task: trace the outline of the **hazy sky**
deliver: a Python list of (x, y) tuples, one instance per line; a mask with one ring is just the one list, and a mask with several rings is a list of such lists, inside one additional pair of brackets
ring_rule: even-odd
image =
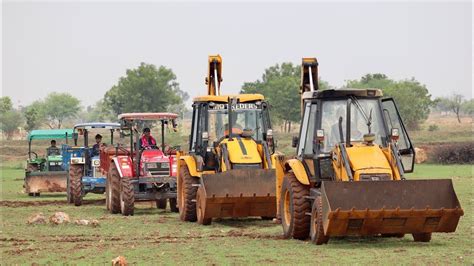
[(433, 96), (449, 95), (453, 90), (470, 98), (472, 93), (472, 3), (465, 2), (372, 3), (368, 2), (306, 3), (172, 3), (91, 2), (49, 3), (7, 2), (2, 3), (2, 94), (13, 98), (16, 104), (26, 105), (52, 91), (68, 92), (79, 98), (84, 106), (93, 104), (124, 75), (127, 68), (133, 68), (143, 62), (170, 67), (175, 73), (181, 88), (192, 96), (206, 92), (204, 81), (208, 54), (220, 53), (223, 58), (223, 93), (237, 93), (243, 82), (259, 79), (266, 67), (288, 61), (298, 64), (302, 57), (317, 57), (320, 63), (320, 76), (332, 85), (341, 86), (346, 80), (359, 78), (368, 72), (382, 72), (395, 79), (414, 78), (427, 85)]

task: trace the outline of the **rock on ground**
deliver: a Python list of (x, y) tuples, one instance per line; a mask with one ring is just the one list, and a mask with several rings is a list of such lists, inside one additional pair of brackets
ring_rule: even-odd
[(70, 223), (70, 219), (68, 214), (63, 212), (56, 212), (56, 213), (52, 215), (49, 219), (51, 223), (56, 224)]
[(125, 257), (121, 256), (118, 256), (118, 257), (112, 260), (112, 265), (115, 266), (124, 266), (128, 265), (127, 261), (126, 261)]
[(42, 214), (44, 213), (36, 213), (29, 217), (27, 221), (28, 224), (42, 224), (46, 223), (46, 217)]

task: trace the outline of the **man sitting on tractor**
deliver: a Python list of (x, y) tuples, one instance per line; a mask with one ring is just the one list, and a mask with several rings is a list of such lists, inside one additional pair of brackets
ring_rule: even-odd
[(51, 140), (51, 146), (47, 148), (47, 156), (61, 155), (60, 150), (57, 146), (56, 148), (56, 142), (55, 140)]
[(144, 128), (142, 137), (140, 139), (140, 147), (143, 149), (157, 149), (156, 141), (151, 135), (151, 133), (150, 128)]
[(105, 146), (105, 144), (101, 143), (102, 139), (102, 136), (99, 134), (98, 133), (95, 137), (95, 139), (96, 143), (93, 145), (92, 150), (92, 156), (98, 156), (100, 151), (100, 147), (103, 146)]

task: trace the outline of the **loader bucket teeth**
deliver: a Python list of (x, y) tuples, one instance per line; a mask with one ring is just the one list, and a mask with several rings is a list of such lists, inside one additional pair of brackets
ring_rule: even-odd
[(243, 217), (254, 216), (275, 217), (276, 211), (275, 180), (275, 170), (265, 169), (235, 169), (230, 171), (202, 176), (200, 188), (204, 194), (201, 200), (204, 205), (204, 218), (229, 217)]
[(325, 235), (330, 236), (363, 235), (418, 233), (445, 232), (454, 232), (463, 212), (454, 190), (452, 181), (447, 179), (434, 180), (374, 181), (348, 182), (323, 182), (321, 189), (323, 204), (323, 222)]

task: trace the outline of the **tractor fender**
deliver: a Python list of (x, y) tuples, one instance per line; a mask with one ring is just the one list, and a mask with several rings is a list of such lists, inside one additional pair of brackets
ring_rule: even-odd
[[(193, 156), (187, 155), (183, 156), (179, 156), (178, 166), (178, 170), (183, 162), (187, 167), (188, 167), (190, 175), (193, 176), (197, 177), (201, 177), (201, 172), (200, 174), (197, 170), (197, 165)], [(179, 174), (179, 169), (178, 171), (178, 176)]]
[(120, 177), (125, 177), (123, 176), (130, 177), (134, 176), (133, 171), (133, 164), (130, 158), (129, 157), (124, 155), (125, 156), (117, 156), (113, 158), (112, 159), (112, 163), (114, 163), (119, 173)]
[(301, 184), (308, 185), (310, 184), (308, 176), (304, 167), (301, 161), (297, 159), (289, 159), (285, 164), (285, 168), (286, 172), (292, 170), (295, 175), (297, 179)]

